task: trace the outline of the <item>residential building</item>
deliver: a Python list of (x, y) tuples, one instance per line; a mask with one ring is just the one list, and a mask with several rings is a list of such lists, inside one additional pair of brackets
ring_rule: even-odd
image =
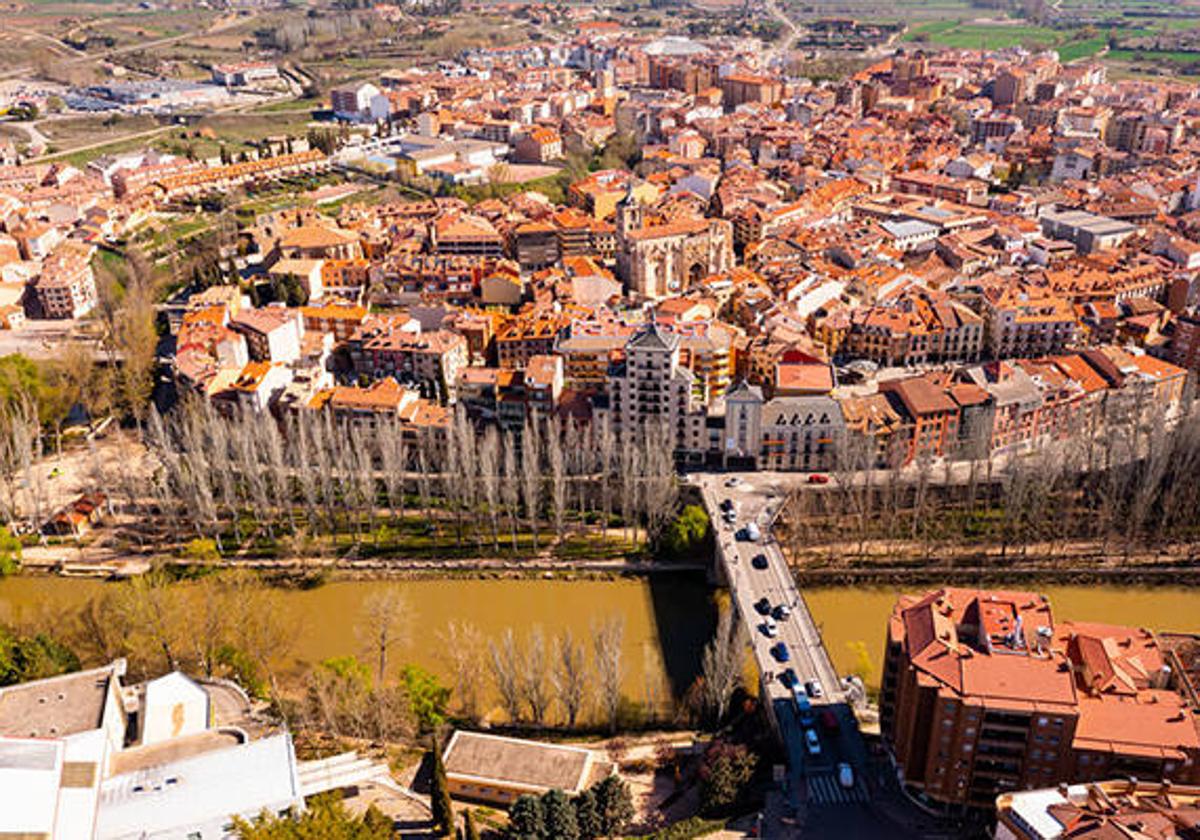
[(1036, 593), (946, 588), (919, 597), (901, 596), (889, 621), (880, 708), (882, 731), (909, 788), (932, 805), (956, 810), (992, 809), (998, 795), (1024, 789), (1129, 776), (1195, 784), (1200, 777), (1200, 738), (1192, 712), (1153, 632), (1103, 623), (1055, 622), (1048, 599)]

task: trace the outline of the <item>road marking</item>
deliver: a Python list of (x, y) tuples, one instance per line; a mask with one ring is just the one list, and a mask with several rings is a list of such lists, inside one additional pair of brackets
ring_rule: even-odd
[(808, 796), (808, 801), (815, 804), (834, 805), (864, 803), (868, 801), (867, 794), (860, 781), (856, 779), (853, 787), (848, 789), (843, 787), (834, 775), (822, 775), (807, 776)]

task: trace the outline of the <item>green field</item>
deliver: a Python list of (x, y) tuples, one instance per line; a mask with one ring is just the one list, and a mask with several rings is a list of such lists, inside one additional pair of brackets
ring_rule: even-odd
[(917, 27), (905, 35), (905, 40), (932, 43), (951, 48), (994, 50), (1017, 46), (1034, 47), (1053, 47), (1061, 44), (1075, 33), (1019, 23), (1005, 24), (985, 24), (962, 21), (938, 21)]
[(1165, 62), (1181, 64), (1200, 62), (1200, 52), (1141, 50), (1129, 50), (1119, 49), (1112, 50), (1107, 54), (1107, 58), (1114, 61), (1129, 62)]

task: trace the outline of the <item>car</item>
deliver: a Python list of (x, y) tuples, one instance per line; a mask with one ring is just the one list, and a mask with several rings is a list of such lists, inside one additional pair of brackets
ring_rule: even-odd
[(719, 506), (722, 511), (728, 512), (734, 510), (734, 503), (732, 499), (726, 498), (721, 501)]
[(821, 718), (821, 722), (826, 731), (835, 734), (840, 731), (840, 725), (837, 716), (832, 709), (826, 708), (822, 713)]
[(725, 486), (730, 488), (738, 486), (741, 482), (740, 477), (736, 476), (731, 476), (724, 482)]
[(767, 615), (771, 612), (770, 602), (768, 598), (764, 596), (757, 601), (754, 606), (757, 612), (763, 615)]
[(790, 659), (790, 655), (786, 643), (780, 642), (771, 647), (770, 651), (772, 655), (777, 661), (787, 663)]
[(777, 679), (785, 688), (791, 688), (798, 683), (798, 678), (794, 670), (789, 667), (780, 673)]
[(811, 729), (805, 729), (805, 741), (807, 749), (810, 755), (819, 755), (821, 751), (819, 738), (816, 732)]
[(793, 698), (796, 705), (801, 724), (806, 727), (812, 725), (813, 721), (813, 711), (808, 697), (801, 690), (798, 684), (793, 687)]
[(760, 625), (763, 632), (767, 637), (772, 638), (777, 635), (777, 625), (773, 619), (768, 618)]
[(772, 616), (777, 620), (786, 620), (790, 615), (790, 608), (785, 604), (780, 604), (776, 606), (772, 612)]
[(815, 699), (821, 698), (823, 695), (823, 690), (819, 681), (815, 680), (810, 680), (805, 685), (806, 690), (810, 696)]
[(827, 475), (814, 473), (808, 476), (808, 484), (816, 484), (823, 485), (829, 483), (829, 478)]
[(853, 770), (850, 764), (845, 762), (838, 763), (838, 779), (841, 786), (848, 789), (854, 787), (854, 775)]
[(746, 525), (745, 529), (748, 541), (757, 542), (761, 539), (761, 533), (756, 523), (751, 522)]
[(725, 521), (732, 524), (736, 519), (737, 515), (735, 510), (730, 509), (723, 512), (723, 517)]
[(764, 570), (768, 568), (769, 562), (765, 554), (759, 553), (752, 558), (751, 564), (755, 569)]

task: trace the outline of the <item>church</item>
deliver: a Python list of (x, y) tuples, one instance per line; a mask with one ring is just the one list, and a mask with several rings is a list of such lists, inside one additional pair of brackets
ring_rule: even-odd
[(616, 207), (616, 225), (618, 273), (629, 293), (650, 300), (680, 294), (709, 275), (727, 271), (733, 267), (733, 227), (727, 220), (701, 217), (674, 221), (666, 224), (645, 226), (642, 206), (630, 190)]

